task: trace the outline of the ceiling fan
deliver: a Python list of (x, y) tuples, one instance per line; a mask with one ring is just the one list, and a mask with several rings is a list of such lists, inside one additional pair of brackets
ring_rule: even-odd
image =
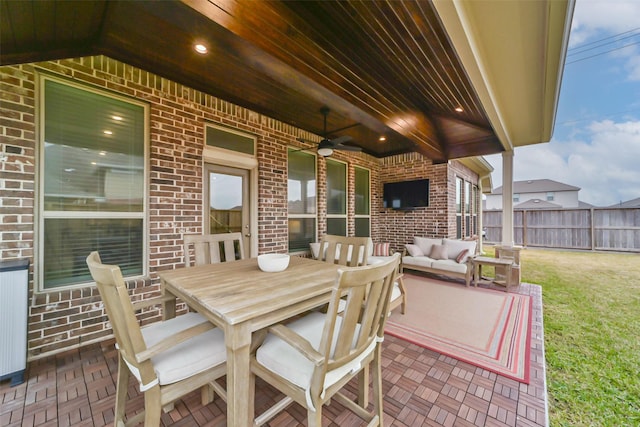
[[(344, 128), (338, 129), (331, 132), (327, 132), (327, 117), (330, 111), (329, 107), (323, 107), (320, 111), (324, 116), (324, 122), (322, 138), (323, 138), (319, 143), (317, 149), (318, 154), (324, 157), (332, 155), (334, 150), (355, 151), (361, 151), (360, 147), (344, 145), (342, 144), (349, 141), (353, 138), (347, 135), (331, 139), (327, 138), (327, 134), (342, 130), (358, 125), (358, 124), (351, 125)], [(298, 141), (310, 143), (314, 142), (302, 138), (298, 138)]]

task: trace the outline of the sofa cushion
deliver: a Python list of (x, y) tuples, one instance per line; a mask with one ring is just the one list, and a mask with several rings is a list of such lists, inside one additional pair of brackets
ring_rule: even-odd
[(434, 260), (426, 256), (403, 256), (402, 261), (403, 265), (408, 266), (414, 266), (421, 267), (430, 268)]
[(414, 244), (406, 244), (405, 247), (410, 256), (425, 256), (425, 255), (420, 248), (420, 247)]
[(459, 264), (454, 260), (447, 259), (443, 260), (434, 260), (431, 265), (431, 269), (437, 269), (446, 272), (460, 273), (465, 274), (467, 271), (467, 264)]
[(443, 245), (438, 244), (434, 244), (429, 255), (429, 257), (434, 259), (435, 260), (444, 260), (448, 259), (448, 254), (447, 247)]
[(428, 256), (431, 252), (431, 249), (434, 244), (442, 244), (442, 239), (438, 238), (414, 237), (414, 244), (418, 246), (424, 255)]
[[(466, 248), (469, 252), (470, 257), (475, 253), (476, 245), (476, 241), (466, 241), (450, 239), (443, 239), (443, 244), (447, 249), (448, 259), (455, 261), (458, 255)], [(465, 259), (463, 262), (467, 261)]]

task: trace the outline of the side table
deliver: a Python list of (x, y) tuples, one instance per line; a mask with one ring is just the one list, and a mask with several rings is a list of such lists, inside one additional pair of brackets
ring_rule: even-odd
[[(505, 281), (506, 291), (509, 292), (509, 288), (511, 284), (511, 272), (513, 264), (513, 260), (509, 259), (503, 259), (481, 256), (479, 256), (472, 259), (474, 270), (474, 286), (477, 287), (479, 277), (481, 277), (482, 265), (497, 267), (501, 267), (505, 269)], [(492, 282), (496, 282), (495, 278)]]

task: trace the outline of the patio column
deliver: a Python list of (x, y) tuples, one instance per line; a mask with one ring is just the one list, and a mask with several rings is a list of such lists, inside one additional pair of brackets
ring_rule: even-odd
[(502, 182), (503, 189), (502, 194), (502, 204), (503, 208), (502, 217), (502, 246), (507, 247), (514, 247), (514, 234), (513, 199), (513, 161), (514, 151), (507, 151), (502, 153), (502, 165), (503, 169)]

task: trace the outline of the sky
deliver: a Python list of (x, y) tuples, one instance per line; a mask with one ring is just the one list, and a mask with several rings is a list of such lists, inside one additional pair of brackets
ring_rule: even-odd
[[(514, 181), (537, 179), (549, 179), (579, 187), (579, 200), (596, 206), (608, 206), (640, 197), (640, 0), (576, 0), (553, 136), (550, 142), (515, 148), (514, 158)], [(492, 175), (493, 189), (502, 185), (502, 155), (484, 156), (495, 169)]]

